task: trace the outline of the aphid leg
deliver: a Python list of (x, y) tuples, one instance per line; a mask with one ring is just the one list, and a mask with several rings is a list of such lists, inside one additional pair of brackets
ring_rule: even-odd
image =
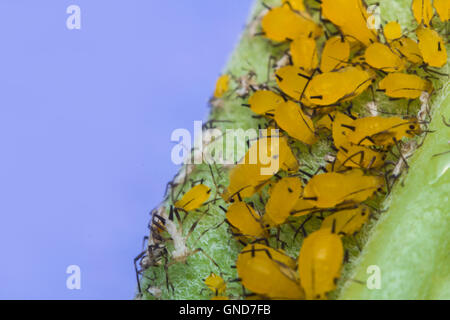
[[(189, 230), (187, 235), (186, 236), (186, 241), (188, 240), (197, 226), (200, 221), (205, 215), (207, 211), (203, 212), (198, 219), (194, 221), (194, 222), (191, 226)], [(197, 239), (195, 243), (195, 244), (197, 243), (199, 239)]]
[(326, 173), (328, 172), (326, 168), (324, 166), (320, 166), (316, 171), (314, 174), (315, 175), (319, 173), (321, 171), (325, 173)]
[(405, 167), (408, 171), (409, 167), (409, 166), (405, 158), (402, 153), (401, 148), (399, 145), (398, 140), (394, 137), (393, 136), (393, 140), (399, 152), (400, 156), (404, 163), (405, 165)]
[(301, 224), (297, 229), (294, 234), (293, 241), (294, 242), (298, 233), (299, 233), (301, 230), (304, 236), (306, 232), (306, 230), (305, 232), (304, 227), (307, 221), (308, 222), (312, 217), (312, 215), (309, 215)]
[(357, 164), (356, 162), (352, 161), (353, 158), (358, 156), (359, 154), (360, 158), (360, 159), (358, 164), (361, 168), (363, 163), (364, 157), (364, 151), (360, 151), (355, 153), (350, 156), (348, 156), (345, 160), (341, 165), (341, 166), (345, 166), (345, 164), (349, 161), (353, 162), (353, 163)]
[(270, 82), (270, 77), (272, 73), (272, 69), (274, 65), (275, 62), (276, 64), (276, 58), (272, 55), (271, 54), (268, 60), (267, 73), (266, 85), (267, 84)]
[(450, 153), (450, 150), (446, 151), (441, 153), (435, 154), (431, 157), (436, 157), (444, 155)]
[(139, 255), (134, 258), (134, 265), (136, 277), (139, 293), (141, 296), (142, 294), (142, 289), (140, 283), (140, 279), (139, 275), (142, 271), (138, 269), (137, 264), (137, 262), (141, 260), (145, 255), (147, 251), (145, 250), (144, 249)]
[(205, 256), (217, 267), (219, 271), (219, 275), (223, 278), (223, 273), (220, 267), (216, 261), (210, 256), (201, 248), (198, 248), (194, 250), (190, 255), (193, 255), (200, 252)]
[(169, 276), (169, 266), (172, 264), (169, 264), (167, 258), (165, 259), (164, 268), (166, 280), (166, 286), (168, 291), (170, 291), (171, 288), (173, 293), (175, 290), (173, 285), (170, 281)]
[(196, 241), (196, 244), (200, 239), (201, 237), (211, 230), (213, 230), (217, 229), (225, 222), (227, 221), (225, 220), (221, 222), (217, 225), (213, 227), (207, 229), (202, 232), (199, 236)]
[(445, 126), (450, 127), (450, 123), (448, 122), (447, 121), (445, 117), (443, 116), (445, 115), (440, 115), (442, 116), (442, 120)]

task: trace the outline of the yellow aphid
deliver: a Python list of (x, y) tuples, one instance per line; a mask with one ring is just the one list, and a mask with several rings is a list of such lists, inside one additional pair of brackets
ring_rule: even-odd
[(316, 42), (313, 38), (306, 36), (300, 36), (292, 41), (290, 45), (290, 51), (292, 59), (294, 65), (308, 71), (312, 71), (312, 70), (317, 68), (318, 64), (318, 59)]
[(395, 53), (387, 46), (383, 44), (379, 43), (374, 43), (367, 48), (365, 52), (365, 60), (367, 64), (376, 69), (387, 72), (396, 72), (404, 70), (406, 66), (405, 63), (400, 56)]
[(345, 114), (340, 112), (336, 112), (332, 125), (332, 134), (335, 147), (339, 149), (339, 148), (343, 146), (345, 147), (349, 142), (348, 142), (346, 126), (348, 126), (352, 124), (354, 120), (353, 118)]
[(428, 27), (433, 16), (433, 13), (432, 0), (413, 0), (412, 3), (412, 9), (414, 17), (416, 20), (418, 24), (422, 24)]
[(296, 217), (298, 217), (306, 215), (318, 209), (317, 208), (316, 206), (311, 205), (310, 201), (299, 198), (295, 203), (295, 204), (292, 209), (290, 215)]
[(212, 300), (229, 300), (229, 298), (225, 296), (215, 296), (210, 299)]
[(344, 65), (344, 63), (348, 61), (350, 56), (350, 44), (344, 37), (336, 36), (327, 40), (325, 43), (321, 59), (320, 70), (323, 72), (328, 72), (333, 71)]
[(294, 12), (286, 3), (280, 7), (272, 8), (263, 18), (261, 23), (263, 32), (264, 32), (266, 37), (273, 41), (282, 42), (288, 40), (292, 40), (302, 35), (307, 35), (312, 34), (319, 37), (321, 28), (313, 21), (304, 15)]
[(223, 96), (225, 92), (227, 92), (229, 88), (229, 86), (230, 76), (226, 74), (221, 76), (217, 79), (214, 95), (215, 98), (219, 98)]
[(312, 145), (317, 139), (315, 132), (314, 125), (312, 121), (308, 116), (304, 114), (300, 106), (292, 101), (287, 101), (280, 104), (276, 110), (275, 113), (274, 119), (280, 128), (287, 132), (290, 136), (305, 143), (305, 144)]
[(271, 188), (270, 197), (265, 206), (265, 213), (263, 217), (263, 225), (276, 226), (282, 224), (290, 215), (290, 213), (295, 204), (297, 199), (300, 197), (303, 190), (302, 184), (300, 179), (296, 177), (284, 177)]
[(405, 37), (400, 39), (392, 41), (390, 44), (391, 48), (395, 51), (399, 53), (402, 57), (404, 57), (410, 62), (414, 64), (421, 64), (423, 61), (422, 55), (417, 42), (409, 38)]
[(397, 73), (391, 73), (379, 82), (379, 89), (384, 91), (387, 96), (394, 98), (401, 98), (414, 99), (419, 98), (423, 91), (429, 92), (430, 93), (432, 89), (432, 84), (431, 82), (416, 75), (411, 74)]
[(372, 146), (385, 146), (394, 145), (396, 140), (400, 140), (404, 137), (412, 137), (420, 132), (420, 127), (416, 119), (403, 119), (399, 117), (390, 117), (386, 118), (377, 116), (372, 117), (360, 118), (355, 120), (349, 125), (341, 125), (342, 129), (346, 131), (346, 136), (349, 142), (357, 145)]
[(316, 129), (320, 129), (325, 128), (329, 130), (332, 130), (332, 125), (336, 112), (334, 111), (324, 115), (315, 123), (315, 127)]
[[(347, 205), (341, 207), (343, 208), (338, 208), (337, 212), (325, 218), (321, 225), (321, 229), (330, 229), (334, 228), (334, 232), (339, 235), (352, 235), (359, 231), (362, 227), (368, 220), (370, 215), (370, 208), (367, 206), (362, 204), (362, 205), (351, 206)], [(344, 209), (347, 207), (348, 209)]]
[(336, 234), (331, 232), (331, 229), (320, 229), (312, 233), (304, 239), (300, 252), (298, 262), (298, 271), (301, 283), (307, 299), (322, 299), (326, 298), (326, 293), (336, 289), (336, 281), (339, 277), (344, 255), (343, 245), (340, 237)]
[(226, 218), (228, 222), (238, 232), (234, 232), (239, 236), (255, 239), (262, 238), (265, 234), (264, 230), (261, 225), (259, 217), (256, 213), (253, 208), (244, 202), (235, 202), (229, 206), (226, 214)]
[(296, 171), (298, 168), (298, 163), (289, 146), (285, 137), (264, 137), (253, 143), (240, 163), (233, 167), (229, 174), (229, 178), (230, 182), (228, 187), (222, 195), (224, 201), (238, 200), (241, 198), (246, 198), (252, 196), (259, 188), (264, 183), (280, 170), (291, 171)]
[(419, 41), (419, 48), (421, 52), (423, 59), (425, 63), (432, 67), (441, 67), (445, 65), (447, 61), (447, 53), (444, 41), (438, 33), (434, 30), (427, 28), (419, 27), (416, 31), (417, 36)]
[(249, 102), (250, 109), (257, 114), (262, 115), (268, 116), (272, 116), (279, 105), (284, 102), (283, 97), (271, 91), (267, 90), (258, 90), (250, 97)]
[(213, 273), (211, 273), (204, 281), (205, 285), (214, 292), (216, 296), (218, 296), (224, 293), (226, 289), (226, 283), (223, 278)]
[(364, 168), (368, 169), (381, 167), (383, 165), (387, 155), (383, 152), (374, 150), (367, 147), (355, 145), (348, 143), (345, 145), (341, 145), (338, 151), (336, 157), (339, 164), (337, 167), (335, 163), (335, 169), (339, 170), (345, 167), (360, 168)]
[(322, 15), (324, 17), (340, 28), (343, 34), (359, 41), (367, 46), (376, 41), (377, 41), (377, 34), (376, 29), (369, 29), (369, 15), (362, 1), (363, 0), (321, 0)]
[(261, 166), (257, 164), (238, 164), (232, 168), (229, 174), (230, 183), (228, 187), (222, 195), (223, 199), (226, 201), (235, 201), (241, 198), (246, 198), (252, 196), (256, 192), (256, 188), (270, 178), (270, 176), (266, 176), (261, 174)]
[(362, 93), (372, 82), (373, 78), (367, 71), (354, 67), (347, 67), (338, 71), (330, 72), (326, 72), (313, 77), (305, 91), (305, 96), (312, 104), (324, 106), (350, 100)]
[(304, 293), (298, 281), (298, 277), (295, 271), (296, 261), (288, 256), (281, 250), (277, 250), (261, 244), (248, 244), (239, 254), (236, 265), (238, 275), (241, 280), (242, 285), (253, 293), (263, 295), (269, 298), (278, 299), (300, 299), (304, 298)]
[(358, 169), (353, 169), (344, 173), (330, 172), (316, 175), (311, 178), (304, 189), (303, 199), (308, 200), (312, 206), (315, 206), (319, 208), (331, 208), (343, 202), (352, 202), (359, 203), (366, 200), (368, 198), (379, 188), (383, 186), (383, 179), (376, 176), (365, 176), (362, 170)]
[(186, 212), (198, 209), (200, 207), (209, 199), (211, 193), (211, 189), (205, 185), (199, 184), (192, 188), (187, 192), (183, 196), (183, 197), (174, 204), (175, 208), (184, 210)]
[[(293, 154), (286, 137), (279, 135), (281, 136), (274, 136), (262, 137), (256, 142), (251, 145), (244, 158), (239, 163), (255, 163), (254, 159), (257, 158), (256, 163), (263, 167), (269, 159), (269, 157), (273, 160), (278, 160), (278, 162), (280, 169), (290, 172), (295, 172), (299, 167), (297, 160)], [(277, 170), (273, 174), (279, 171)]]
[(398, 39), (402, 37), (402, 31), (401, 26), (398, 22), (394, 21), (391, 21), (385, 25), (383, 29), (385, 38), (389, 42), (393, 40)]
[(433, 0), (433, 5), (436, 10), (437, 14), (438, 14), (441, 21), (444, 22), (448, 21), (450, 16), (450, 1), (448, 0)]
[(298, 67), (290, 65), (281, 68), (276, 71), (276, 80), (278, 85), (283, 92), (295, 100), (299, 101), (302, 94), (310, 78), (311, 73), (301, 69)]
[(282, 2), (283, 4), (287, 3), (291, 3), (290, 4), (293, 10), (299, 11), (302, 12), (306, 11), (305, 5), (303, 0), (283, 0)]

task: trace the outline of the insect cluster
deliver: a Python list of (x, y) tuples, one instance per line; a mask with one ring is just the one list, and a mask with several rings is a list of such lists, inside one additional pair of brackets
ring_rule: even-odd
[[(404, 31), (397, 21), (386, 22), (379, 31), (368, 24), (370, 14), (363, 0), (318, 0), (316, 6), (308, 9), (302, 0), (283, 0), (281, 6), (269, 8), (261, 20), (261, 34), (276, 46), (287, 46), (288, 64), (276, 67), (274, 73), (275, 85), (250, 86), (249, 100), (245, 105), (257, 116), (266, 119), (267, 129), (279, 129), (278, 133), (261, 136), (250, 145), (244, 158), (229, 171), (229, 185), (220, 194), (221, 207), (232, 236), (243, 245), (235, 264), (239, 283), (255, 297), (275, 299), (324, 299), (336, 286), (346, 256), (343, 239), (355, 236), (368, 221), (375, 208), (371, 204), (371, 200), (388, 194), (395, 178), (401, 173), (386, 169), (390, 166), (408, 168), (405, 150), (416, 142), (410, 139), (426, 132), (426, 120), (405, 110), (405, 114), (394, 114), (377, 108), (377, 95), (393, 101), (407, 101), (407, 106), (434, 91), (432, 78), (446, 75), (436, 70), (447, 63), (446, 43), (438, 32), (433, 28), (434, 8), (438, 19), (445, 23), (449, 20), (449, 0), (412, 0), (412, 11), (418, 26), (415, 31)], [(171, 215), (198, 209), (208, 201), (211, 190), (201, 182), (186, 193), (171, 209)], [(308, 151), (323, 140), (330, 142), (331, 152), (325, 156), (325, 164), (313, 173), (306, 167), (294, 146), (299, 144)], [(281, 226), (302, 222), (296, 233), (301, 231), (304, 236), (297, 258), (293, 258), (283, 250), (285, 244), (280, 238)], [(227, 299), (227, 282), (219, 275), (212, 273), (205, 281), (205, 286), (213, 291), (215, 299)], [(368, 117), (363, 110), (354, 110), (352, 101), (363, 94), (372, 96), (372, 108)], [(214, 97), (218, 99), (230, 90), (231, 77), (225, 74), (218, 80)], [(276, 169), (270, 168), (258, 156), (254, 162), (248, 161), (254, 155), (261, 154), (261, 146), (266, 146), (267, 157), (278, 160), (279, 165)], [(303, 226), (313, 217), (321, 221), (320, 227), (307, 234)], [(321, 23), (316, 23), (318, 15)]]

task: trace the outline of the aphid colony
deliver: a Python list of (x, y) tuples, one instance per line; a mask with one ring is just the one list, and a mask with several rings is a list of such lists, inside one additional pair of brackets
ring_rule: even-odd
[[(395, 154), (408, 167), (401, 149), (401, 141), (423, 133), (423, 122), (411, 115), (384, 115), (363, 116), (352, 110), (352, 101), (365, 92), (378, 92), (392, 100), (403, 99), (411, 101), (433, 91), (432, 74), (441, 74), (432, 68), (445, 66), (447, 59), (445, 41), (432, 27), (433, 5), (440, 20), (446, 22), (449, 18), (449, 0), (412, 0), (412, 11), (418, 26), (414, 35), (406, 34), (395, 20), (384, 24), (382, 30), (370, 29), (367, 22), (369, 14), (363, 0), (318, 0), (321, 24), (316, 23), (302, 0), (283, 0), (281, 6), (270, 8), (261, 21), (262, 35), (277, 45), (287, 44), (290, 64), (276, 68), (274, 74), (277, 87), (262, 85), (254, 89), (245, 105), (256, 115), (267, 119), (267, 128), (279, 129), (279, 133), (260, 137), (250, 145), (245, 157), (229, 171), (229, 183), (223, 192), (216, 191), (227, 206), (222, 206), (231, 235), (244, 245), (236, 261), (238, 282), (257, 297), (275, 299), (323, 299), (336, 288), (345, 254), (342, 238), (354, 236), (369, 219), (373, 209), (368, 201), (378, 194), (384, 195), (390, 186), (384, 170), (388, 154)], [(305, 235), (297, 259), (290, 257), (279, 245), (280, 226), (303, 219), (305, 215), (322, 219), (320, 228)], [(329, 155), (328, 164), (315, 173), (307, 172), (291, 147), (293, 143), (300, 143), (310, 148), (321, 139), (332, 141), (333, 154)], [(201, 182), (184, 194), (173, 206), (170, 213), (187, 212), (200, 208), (210, 197), (211, 189)], [(212, 273), (203, 281), (217, 299), (227, 299), (227, 283), (222, 276)], [(252, 154), (257, 154), (261, 145), (267, 146), (268, 157), (278, 160), (279, 165), (276, 169), (263, 171), (267, 163), (248, 161)], [(217, 82), (214, 98), (220, 99), (230, 88), (231, 76), (224, 74)], [(256, 206), (250, 198), (260, 198), (263, 206)]]
[[(269, 125), (281, 129), (281, 135), (259, 139), (278, 140), (281, 176), (275, 178), (260, 174), (261, 164), (237, 164), (229, 173), (230, 183), (223, 196), (230, 204), (227, 209), (226, 218), (234, 236), (246, 245), (239, 255), (236, 265), (239, 278), (244, 287), (255, 294), (268, 298), (307, 299), (326, 298), (326, 294), (336, 288), (345, 251), (340, 237), (355, 235), (369, 218), (372, 209), (363, 203), (385, 187), (385, 179), (379, 168), (383, 167), (388, 152), (404, 138), (411, 138), (421, 133), (419, 121), (414, 117), (385, 116), (360, 117), (348, 108), (353, 100), (369, 88), (376, 89), (391, 98), (416, 99), (424, 92), (432, 93), (432, 82), (414, 73), (415, 68), (442, 67), (448, 61), (444, 40), (431, 26), (432, 11), (431, 0), (413, 1), (412, 9), (419, 26), (416, 31), (417, 41), (402, 34), (401, 26), (395, 21), (385, 24), (382, 35), (368, 27), (366, 6), (361, 0), (321, 0), (320, 5), (322, 17), (334, 24), (336, 35), (331, 35), (312, 20), (302, 1), (284, 1), (280, 7), (271, 8), (262, 20), (262, 30), (265, 36), (275, 42), (288, 42), (291, 64), (280, 68), (275, 73), (278, 88), (258, 90), (249, 97), (248, 105), (255, 114), (267, 117)], [(324, 212), (331, 213), (323, 221), (320, 229), (310, 234), (304, 239), (297, 262), (282, 251), (269, 246), (270, 229), (277, 228), (289, 219)], [(290, 149), (287, 136), (308, 145), (315, 144), (324, 128), (331, 135), (336, 152), (334, 161), (321, 173), (314, 174), (306, 181), (299, 176), (299, 164)], [(262, 214), (244, 200), (260, 191), (267, 183), (269, 196)], [(441, 20), (449, 20), (442, 7), (449, 3), (434, 1)], [(318, 47), (316, 39), (326, 32), (328, 37), (322, 48)]]

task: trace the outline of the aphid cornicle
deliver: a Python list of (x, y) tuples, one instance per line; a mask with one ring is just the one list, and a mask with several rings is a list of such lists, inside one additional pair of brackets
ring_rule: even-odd
[(254, 293), (263, 295), (269, 298), (278, 299), (304, 299), (304, 293), (298, 281), (298, 277), (295, 270), (296, 263), (295, 260), (288, 256), (281, 250), (276, 250), (267, 246), (255, 243), (247, 245), (240, 253), (237, 260), (236, 266), (239, 277), (243, 286)]
[(204, 281), (205, 285), (211, 290), (213, 291), (216, 296), (219, 296), (225, 292), (226, 288), (226, 283), (222, 277), (215, 274), (216, 273), (211, 273)]
[(414, 17), (418, 24), (422, 24), (428, 27), (433, 16), (433, 13), (432, 0), (413, 0), (412, 3), (412, 9)]
[(274, 119), (280, 128), (287, 132), (290, 136), (309, 145), (311, 145), (317, 141), (317, 137), (315, 133), (314, 125), (311, 119), (304, 113), (299, 105), (291, 101), (286, 101), (279, 105), (275, 112)]
[(341, 239), (337, 234), (333, 233), (331, 228), (317, 230), (306, 237), (303, 242), (298, 259), (298, 270), (300, 281), (305, 293), (307, 299), (322, 299), (326, 298), (326, 294), (336, 288), (336, 281), (339, 277), (344, 255), (344, 251)]
[(370, 215), (370, 208), (363, 204), (358, 205), (345, 205), (337, 208), (338, 210), (337, 212), (330, 215), (324, 219), (321, 225), (321, 229), (330, 229), (334, 228), (335, 233), (339, 235), (352, 235), (359, 231), (362, 227), (368, 220)]
[(187, 212), (198, 209), (200, 207), (209, 199), (211, 192), (210, 188), (203, 184), (198, 184), (190, 189), (190, 190), (186, 192), (180, 200), (176, 201), (174, 205), (176, 209), (181, 209)]
[(414, 99), (419, 98), (421, 94), (425, 91), (429, 93), (432, 91), (432, 84), (431, 82), (416, 75), (411, 74), (399, 73), (390, 73), (384, 78), (380, 81), (378, 86), (380, 90), (383, 90), (387, 96), (394, 98), (401, 98)]
[(366, 49), (365, 54), (365, 60), (367, 64), (376, 69), (386, 72), (396, 72), (404, 70), (406, 66), (404, 61), (400, 56), (393, 52), (391, 48), (386, 45), (379, 43), (373, 43)]
[(423, 59), (425, 63), (432, 67), (441, 67), (445, 65), (447, 61), (447, 53), (446, 49), (445, 44), (442, 38), (436, 31), (429, 28), (419, 27), (416, 31), (417, 36), (419, 41), (419, 48), (421, 52)]
[(261, 22), (262, 29), (266, 37), (273, 41), (282, 42), (290, 39), (294, 39), (302, 35), (307, 35), (312, 34), (317, 37), (320, 36), (322, 28), (306, 16), (293, 11), (288, 4), (283, 4), (282, 6), (273, 8), (264, 16)]
[(253, 240), (262, 238), (266, 235), (265, 231), (262, 226), (259, 215), (255, 212), (253, 208), (244, 202), (235, 202), (228, 207), (226, 214), (226, 218), (229, 224), (235, 229), (234, 232), (237, 236), (242, 237), (248, 238)]
[(321, 58), (320, 69), (323, 72), (328, 72), (333, 71), (344, 65), (349, 60), (350, 54), (350, 44), (346, 38), (341, 36), (332, 37), (326, 41), (323, 49)]
[(228, 91), (229, 87), (230, 76), (226, 74), (225, 74), (221, 76), (217, 79), (214, 95), (215, 98), (220, 98)]
[(368, 176), (364, 175), (363, 171), (359, 169), (353, 169), (343, 173), (331, 172), (316, 175), (312, 177), (304, 188), (303, 199), (307, 200), (313, 206), (320, 208), (331, 208), (344, 202), (352, 202), (359, 203), (372, 196), (375, 191), (384, 185), (384, 181), (382, 177), (374, 176)]
[(285, 177), (278, 181), (270, 190), (270, 197), (265, 206), (265, 213), (263, 217), (263, 225), (276, 226), (282, 224), (290, 215), (290, 213), (295, 204), (297, 199), (301, 196), (303, 189), (301, 181), (298, 177)]

